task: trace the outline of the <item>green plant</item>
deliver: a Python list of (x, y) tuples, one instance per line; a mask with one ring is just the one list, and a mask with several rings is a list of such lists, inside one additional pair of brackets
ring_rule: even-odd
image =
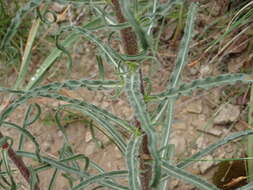
[[(176, 99), (182, 95), (188, 95), (193, 91), (199, 89), (207, 89), (222, 85), (233, 84), (238, 82), (253, 83), (253, 76), (244, 74), (227, 74), (195, 80), (189, 83), (184, 83), (180, 81), (182, 71), (187, 62), (190, 43), (194, 29), (194, 23), (197, 12), (197, 4), (190, 4), (185, 24), (184, 35), (178, 53), (175, 68), (166, 89), (162, 92), (154, 94), (147, 94), (143, 79), (142, 67), (144, 61), (151, 60), (157, 61), (155, 54), (151, 51), (156, 37), (148, 30), (147, 34), (144, 29), (149, 29), (158, 24), (158, 17), (165, 17), (167, 13), (174, 5), (183, 2), (177, 1), (162, 4), (155, 0), (151, 2), (146, 0), (140, 1), (120, 0), (103, 1), (69, 0), (57, 0), (61, 3), (80, 3), (92, 6), (96, 14), (91, 21), (80, 26), (71, 26), (63, 27), (59, 33), (67, 32), (68, 36), (61, 42), (58, 35), (56, 42), (57, 48), (54, 48), (25, 86), (24, 81), (27, 76), (27, 69), (31, 63), (27, 57), (31, 52), (32, 44), (27, 44), (27, 52), (24, 56), (18, 79), (12, 88), (0, 87), (0, 92), (10, 93), (10, 101), (4, 108), (0, 115), (0, 124), (4, 127), (11, 127), (17, 129), (21, 135), (21, 139), (28, 138), (33, 142), (36, 148), (36, 153), (22, 151), (24, 140), (20, 140), (18, 151), (14, 151), (12, 147), (13, 139), (0, 134), (0, 144), (2, 148), (2, 159), (6, 169), (0, 175), (10, 182), (1, 185), (6, 189), (10, 187), (15, 190), (17, 186), (10, 165), (9, 157), (17, 167), (32, 189), (39, 190), (39, 184), (36, 176), (42, 171), (52, 168), (56, 170), (47, 189), (53, 189), (59, 171), (63, 172), (70, 182), (72, 190), (83, 189), (94, 183), (106, 188), (119, 190), (158, 189), (165, 190), (170, 178), (175, 177), (206, 190), (213, 190), (217, 189), (214, 185), (210, 184), (200, 177), (189, 173), (184, 168), (192, 164), (196, 160), (225, 144), (237, 139), (253, 134), (253, 131), (243, 131), (218, 141), (192, 156), (191, 158), (175, 164), (171, 162), (173, 155), (173, 147), (170, 143), (171, 126), (173, 119), (173, 114)], [(110, 137), (126, 159), (127, 170), (105, 171), (85, 155), (76, 155), (73, 151), (61, 123), (61, 118), (56, 114), (55, 118), (58, 126), (64, 135), (64, 143), (59, 154), (59, 160), (55, 160), (49, 157), (40, 155), (40, 148), (35, 137), (29, 132), (28, 127), (40, 117), (41, 109), (38, 104), (30, 104), (24, 117), (22, 126), (6, 121), (19, 106), (27, 103), (30, 98), (44, 97), (66, 102), (67, 104), (58, 107), (59, 110), (66, 109), (75, 110), (89, 117)], [(100, 56), (97, 60), (100, 68), (100, 80), (88, 80), (84, 79), (74, 80), (67, 80), (63, 82), (55, 82), (44, 85), (39, 85), (62, 52), (69, 56), (69, 70), (71, 66), (70, 54), (67, 49), (82, 36), (83, 36), (88, 40), (96, 44), (99, 50)], [(75, 90), (79, 88), (85, 88), (96, 91), (102, 90), (123, 89), (135, 113), (135, 118), (133, 124), (112, 114), (106, 110), (84, 101), (64, 96), (59, 91), (64, 88), (70, 90)], [(12, 21), (1, 43), (1, 49), (6, 48), (17, 31), (20, 24), (26, 13), (38, 9), (44, 1), (32, 0), (20, 8), (16, 16)], [(101, 40), (92, 31), (106, 30), (119, 31), (125, 53), (119, 53)], [(104, 74), (102, 60), (114, 68), (119, 80), (107, 80)], [(37, 160), (41, 166), (31, 168), (27, 168), (20, 157)], [(155, 103), (157, 107), (155, 112), (151, 114), (148, 108), (149, 103)], [(128, 186), (121, 184), (116, 180), (121, 177), (128, 178)], [(30, 39), (33, 43), (38, 30), (34, 29)], [(160, 134), (156, 128), (158, 123), (162, 123), (163, 127)], [(77, 160), (84, 162), (85, 167), (81, 168)], [(130, 139), (123, 137), (122, 131), (127, 133)], [(241, 189), (251, 189), (251, 183)], [(95, 169), (97, 173), (90, 173), (89, 168)], [(163, 138), (159, 142), (158, 134)], [(30, 110), (34, 109), (35, 117)], [(114, 8), (107, 10), (107, 6)]]

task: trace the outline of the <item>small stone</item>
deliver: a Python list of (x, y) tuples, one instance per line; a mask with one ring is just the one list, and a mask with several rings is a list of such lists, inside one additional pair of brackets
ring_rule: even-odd
[(204, 148), (205, 144), (205, 140), (204, 136), (200, 136), (196, 141), (197, 148), (200, 149)]
[(62, 137), (63, 135), (61, 131), (58, 131), (57, 133), (58, 137)]
[(240, 114), (240, 110), (239, 106), (237, 106), (230, 104), (223, 104), (220, 111), (217, 116), (216, 116), (214, 120), (214, 124), (220, 125), (224, 125), (227, 124), (232, 123), (238, 120)]
[(211, 67), (209, 66), (211, 65), (205, 65), (201, 67), (200, 70), (200, 75), (201, 77), (205, 77), (211, 75), (212, 71)]
[(169, 186), (172, 188), (170, 189), (174, 189), (178, 187), (180, 182), (178, 179), (173, 179), (169, 184)]
[(213, 109), (215, 109), (220, 103), (221, 88), (218, 88), (214, 89), (211, 91), (210, 92), (206, 97), (208, 105)]
[(187, 106), (187, 110), (189, 113), (193, 113), (200, 114), (202, 111), (202, 101), (200, 100), (192, 102)]
[(43, 143), (42, 146), (46, 152), (50, 151), (51, 149), (51, 144), (50, 143), (46, 141), (46, 142)]
[(212, 128), (213, 129), (209, 129), (208, 132), (213, 135), (218, 137), (222, 135), (222, 131), (221, 130)]
[(178, 130), (185, 130), (187, 127), (186, 123), (185, 123), (182, 121), (175, 121), (172, 125), (173, 129)]
[(241, 57), (236, 58), (238, 59), (231, 59), (231, 60), (228, 64), (228, 69), (229, 73), (232, 73), (239, 72), (240, 68), (243, 66), (244, 62), (242, 60), (241, 62)]
[(207, 170), (213, 166), (213, 160), (212, 162), (213, 158), (211, 155), (206, 155), (208, 156), (204, 157), (205, 158), (203, 159), (208, 161), (204, 161), (199, 164), (199, 168), (201, 173), (202, 174), (206, 173)]
[(91, 141), (92, 139), (92, 135), (90, 131), (87, 131), (85, 137), (85, 141), (86, 143)]
[(193, 67), (189, 69), (190, 74), (194, 76), (195, 75), (197, 75), (199, 71), (198, 70), (197, 68)]
[(96, 150), (96, 145), (93, 143), (89, 143), (85, 148), (85, 152), (84, 150), (85, 155), (89, 156), (93, 154)]

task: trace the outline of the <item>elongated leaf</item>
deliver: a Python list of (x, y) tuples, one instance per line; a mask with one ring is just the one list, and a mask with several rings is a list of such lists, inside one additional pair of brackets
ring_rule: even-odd
[(42, 0), (31, 0), (28, 2), (19, 9), (16, 15), (12, 20), (10, 26), (9, 26), (7, 31), (4, 36), (2, 41), (1, 42), (0, 49), (3, 49), (9, 43), (12, 38), (16, 33), (20, 25), (22, 20), (27, 13), (33, 10), (33, 9), (38, 7), (42, 2)]
[(0, 123), (2, 124), (1, 127), (6, 127), (4, 126), (8, 127), (13, 128), (17, 130), (26, 137), (28, 138), (34, 143), (36, 151), (36, 154), (39, 160), (40, 156), (39, 157), (40, 147), (37, 141), (36, 142), (36, 138), (27, 130), (13, 123), (9, 122), (4, 122), (4, 121)]
[(189, 165), (195, 162), (195, 160), (196, 160), (202, 157), (215, 150), (223, 145), (232, 141), (236, 139), (241, 138), (246, 136), (251, 135), (253, 134), (253, 130), (248, 130), (240, 132), (239, 132), (229, 136), (222, 139), (217, 142), (210, 145), (206, 148), (201, 151), (200, 151), (189, 158), (189, 160), (184, 160), (177, 164), (177, 167), (182, 168), (184, 168)]
[[(179, 83), (180, 76), (184, 67), (187, 63), (190, 42), (190, 40), (191, 42), (194, 25), (195, 17), (196, 19), (197, 5), (194, 3), (192, 3), (189, 9), (183, 38), (180, 43), (180, 46), (178, 55), (176, 61), (175, 68), (172, 73), (172, 76), (170, 82), (167, 87), (167, 90), (177, 87)], [(170, 99), (172, 100), (163, 100), (158, 107), (157, 113), (154, 118), (152, 122), (152, 123), (156, 123), (161, 117), (165, 109), (166, 109), (166, 113), (167, 117), (165, 119), (165, 125), (163, 128), (163, 134), (164, 134), (162, 142), (162, 147), (166, 146), (168, 142), (168, 139), (170, 134), (170, 130), (174, 114), (173, 115), (175, 99)], [(162, 150), (162, 157), (164, 157), (166, 153), (165, 149), (163, 152)]]
[(2, 155), (2, 158), (4, 165), (6, 169), (7, 174), (10, 179), (11, 183), (11, 188), (10, 188), (11, 190), (14, 189), (14, 190), (16, 189), (16, 185), (12, 171), (10, 165), (10, 161), (8, 160), (8, 156), (7, 149), (5, 149), (1, 151)]
[[(115, 171), (99, 174), (95, 176), (93, 176), (84, 181), (72, 188), (70, 189), (72, 190), (76, 190), (83, 189), (89, 185), (93, 183), (98, 183), (102, 180), (100, 179), (109, 178), (113, 178), (118, 176), (121, 177), (127, 174), (128, 174), (128, 172), (123, 170), (117, 170), (119, 171)], [(124, 190), (127, 188), (122, 187), (121, 189), (120, 186), (118, 190)]]
[[(29, 125), (33, 124), (39, 117), (41, 113), (41, 109), (39, 105), (37, 104), (30, 104), (25, 114), (23, 122), (22, 128), (26, 129)], [(19, 140), (18, 150), (22, 150), (23, 149), (23, 145), (25, 138), (23, 134), (21, 132)], [(35, 109), (36, 107), (36, 113), (34, 117), (34, 118), (31, 119), (30, 117), (32, 113), (34, 107)]]
[[(78, 170), (74, 168), (67, 166), (67, 165), (53, 159), (46, 157), (42, 156), (40, 157), (42, 161), (42, 162), (46, 163), (52, 166), (53, 167), (65, 172), (69, 172), (70, 173), (75, 174), (81, 177), (86, 177), (90, 176), (88, 172)], [(16, 153), (21, 156), (34, 159), (37, 160), (37, 158), (35, 154), (33, 153), (21, 151), (17, 151)]]
[[(30, 80), (27, 86), (26, 85), (26, 90), (28, 90), (32, 88), (39, 83), (42, 79), (44, 75), (47, 71), (54, 63), (57, 58), (61, 55), (62, 51), (57, 48), (54, 48), (48, 56), (43, 62), (40, 67), (36, 70), (36, 72)], [(70, 47), (75, 42), (80, 38), (80, 35), (74, 33), (70, 33), (61, 44), (64, 48)], [(98, 28), (97, 24), (100, 23), (101, 19), (102, 18), (97, 18), (99, 19), (95, 19), (90, 22), (85, 24), (83, 27), (89, 30), (94, 30)]]
[(29, 59), (31, 52), (34, 41), (40, 25), (40, 21), (41, 22), (39, 18), (37, 18), (33, 23), (28, 36), (24, 53), (22, 57), (22, 61), (20, 69), (18, 73), (18, 78), (16, 80), (14, 87), (14, 89), (19, 89), (23, 83), (28, 70), (29, 63), (30, 63)]
[(211, 184), (199, 177), (195, 175), (189, 173), (179, 168), (167, 163), (168, 162), (163, 161), (162, 164), (164, 165), (162, 165), (166, 173), (172, 177), (175, 177), (184, 181), (190, 183), (194, 185), (202, 190), (217, 190), (219, 189), (215, 186)]
[(217, 76), (194, 80), (193, 82), (188, 83), (184, 83), (178, 86), (179, 87), (172, 88), (162, 93), (155, 95), (148, 96), (146, 99), (149, 100), (157, 100), (161, 100), (165, 98), (174, 98), (180, 95), (188, 95), (194, 91), (194, 90), (203, 89), (207, 90), (208, 89), (219, 86), (224, 85), (230, 84), (231, 85), (236, 83), (237, 82), (248, 83), (252, 83), (253, 79), (251, 75), (242, 74), (238, 73), (240, 74), (225, 74)]
[(75, 104), (67, 104), (69, 105), (64, 105), (64, 107), (70, 107), (73, 109), (79, 110), (80, 111), (90, 116), (94, 120), (101, 126), (103, 127), (103, 128), (106, 132), (112, 139), (115, 143), (120, 149), (123, 152), (127, 151), (126, 150), (126, 144), (124, 139), (120, 133), (116, 130), (114, 126), (109, 123), (105, 117), (101, 117), (101, 115), (99, 115), (94, 112), (90, 111), (86, 108), (82, 106), (79, 106)]
[[(94, 163), (87, 158), (89, 157), (87, 157), (82, 154), (76, 154), (78, 155), (74, 155), (70, 157), (59, 160), (59, 162), (64, 163), (66, 163), (77, 160), (83, 160), (85, 161), (85, 165), (87, 165), (88, 161), (92, 166), (96, 163)], [(46, 170), (51, 168), (53, 167), (49, 164), (48, 163), (44, 163), (44, 164), (40, 166), (35, 168), (35, 171), (38, 173)], [(19, 151), (21, 152), (17, 152), (17, 155), (24, 156), (24, 158), (27, 154), (27, 152)], [(33, 155), (33, 153), (28, 153), (28, 155), (34, 156)]]
[(130, 139), (130, 140), (127, 146), (126, 157), (125, 155), (126, 159), (129, 173), (128, 180), (129, 178), (129, 188), (132, 190), (138, 190), (142, 189), (140, 187), (139, 170), (139, 164), (137, 158), (141, 141), (141, 137), (133, 135)]
[(185, 28), (184, 35), (180, 43), (180, 46), (176, 62), (175, 68), (172, 73), (171, 82), (168, 84), (167, 89), (176, 87), (178, 84), (180, 77), (181, 74), (184, 67), (187, 63), (188, 54), (189, 50), (190, 43), (193, 35), (194, 22), (196, 17), (197, 7), (198, 6), (194, 3), (192, 3), (189, 9)]
[[(62, 88), (62, 83), (54, 83), (53, 85), (45, 86), (40, 87), (27, 92), (26, 93), (11, 104), (2, 112), (0, 116), (0, 120), (4, 120), (10, 114), (19, 106), (24, 103), (31, 98), (37, 97), (39, 96), (48, 97), (64, 101), (78, 105), (82, 105), (82, 106), (86, 107), (93, 112), (95, 112), (102, 115), (106, 118), (113, 122), (120, 125), (123, 128), (128, 131), (132, 131), (133, 130), (131, 126), (125, 121), (119, 118), (107, 111), (103, 109), (99, 108), (94, 105), (89, 104), (79, 100), (75, 99), (68, 98), (60, 95), (47, 93), (49, 91), (54, 91), (58, 90), (61, 85)], [(74, 82), (74, 85), (72, 82), (71, 87), (71, 88), (75, 88), (74, 86), (78, 83)], [(1, 88), (0, 91), (2, 90), (4, 92), (9, 90), (5, 88)], [(22, 91), (16, 91), (14, 92), (22, 93)]]
[[(65, 159), (61, 161), (57, 161), (47, 157), (41, 156), (41, 160), (45, 163), (48, 164), (52, 167), (65, 172), (74, 174), (84, 178), (89, 177), (90, 177), (90, 174), (84, 171), (81, 171), (75, 168), (67, 166), (67, 165), (62, 162), (65, 162), (73, 160), (73, 158)], [(118, 189), (127, 190), (128, 188), (122, 186), (117, 184), (116, 183), (105, 179), (102, 179), (98, 182), (101, 184), (105, 186), (106, 187), (117, 190), (118, 187)], [(36, 160), (37, 158), (35, 154), (33, 153), (21, 151), (17, 151), (16, 154), (23, 157), (31, 158)], [(125, 174), (128, 172), (126, 171), (122, 171), (123, 174)], [(77, 155), (78, 159), (79, 157), (84, 155)], [(77, 159), (76, 157), (75, 159)]]
[(161, 172), (161, 168), (159, 154), (157, 148), (157, 141), (156, 132), (153, 127), (148, 113), (146, 110), (145, 102), (143, 101), (143, 97), (140, 91), (140, 77), (138, 72), (132, 72), (128, 74), (126, 81), (126, 85), (125, 90), (128, 96), (129, 101), (133, 107), (136, 115), (141, 124), (142, 129), (144, 130), (148, 137), (148, 147), (152, 157), (153, 157), (154, 161), (154, 168), (153, 175), (152, 186), (155, 187), (157, 186), (160, 179)]

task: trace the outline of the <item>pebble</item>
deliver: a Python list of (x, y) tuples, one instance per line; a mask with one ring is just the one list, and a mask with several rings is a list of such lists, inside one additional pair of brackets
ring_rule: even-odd
[(172, 188), (170, 189), (174, 189), (178, 187), (180, 182), (178, 179), (174, 179), (170, 181), (172, 182), (169, 183), (169, 186)]
[(208, 169), (212, 167), (214, 163), (212, 163), (214, 162), (209, 160), (213, 160), (213, 157), (210, 155), (208, 155), (202, 159), (206, 160), (208, 161), (204, 161), (200, 162), (199, 167), (201, 174), (202, 174), (206, 173)]
[(237, 106), (230, 104), (223, 104), (221, 107), (221, 109), (218, 114), (214, 119), (214, 124), (221, 125), (229, 124), (234, 122), (238, 120), (240, 114), (240, 110), (239, 106)]
[(175, 121), (172, 125), (173, 129), (178, 130), (185, 130), (187, 127), (186, 123), (182, 121)]
[(51, 149), (51, 144), (50, 143), (46, 141), (46, 142), (43, 143), (42, 146), (46, 152), (49, 152)]
[(193, 113), (200, 114), (202, 111), (202, 101), (200, 100), (192, 102), (187, 106), (187, 110), (189, 113)]
[(212, 71), (211, 67), (209, 65), (205, 65), (201, 67), (200, 70), (200, 76), (204, 78), (205, 77), (211, 75)]
[(205, 147), (205, 140), (204, 136), (200, 136), (196, 141), (196, 145), (198, 149), (201, 149)]
[(85, 141), (86, 143), (91, 141), (92, 140), (92, 136), (90, 131), (87, 131), (85, 135)]
[(96, 145), (94, 143), (90, 143), (86, 145), (84, 152), (85, 155), (88, 156), (92, 155), (96, 150)]

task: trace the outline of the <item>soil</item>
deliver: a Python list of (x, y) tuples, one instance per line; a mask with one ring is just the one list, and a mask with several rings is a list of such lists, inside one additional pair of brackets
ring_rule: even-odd
[[(248, 89), (247, 85), (243, 86), (235, 86), (229, 87), (221, 87), (206, 91), (201, 90), (197, 91), (190, 96), (185, 96), (178, 99), (176, 104), (175, 119), (172, 128), (171, 143), (175, 144), (175, 163), (190, 156), (204, 148), (208, 145), (232, 133), (247, 129), (247, 125), (245, 125), (247, 109), (247, 98), (241, 99), (247, 95), (246, 90), (242, 91), (242, 89)], [(109, 138), (103, 134), (95, 123), (90, 128), (90, 119), (85, 116), (79, 114), (75, 114), (74, 118), (65, 121), (65, 130), (70, 144), (76, 154), (84, 154), (101, 167), (107, 171), (123, 169), (126, 169), (125, 161), (122, 156), (122, 154)], [(236, 56), (231, 49), (224, 52), (218, 56), (214, 63), (209, 64), (212, 59), (217, 53), (219, 47), (214, 50), (206, 52), (204, 57), (202, 56), (207, 46), (207, 41), (211, 41), (217, 38), (223, 32), (214, 27), (211, 31), (208, 38), (200, 39), (195, 36), (192, 43), (189, 62), (193, 66), (186, 66), (183, 73), (182, 81), (188, 82), (194, 79), (227, 72), (238, 72), (243, 66), (231, 66), (230, 64), (237, 60), (241, 62), (245, 62), (245, 55), (246, 49), (236, 51)], [(64, 140), (63, 135), (57, 126), (52, 116), (55, 114), (56, 107), (65, 103), (45, 98), (37, 98), (32, 101), (42, 105), (42, 113), (39, 120), (29, 127), (29, 131), (36, 136), (41, 148), (42, 155), (46, 155), (56, 159), (59, 155), (59, 151), (62, 147)], [(63, 91), (64, 95), (91, 103), (103, 108), (121, 117), (130, 121), (133, 117), (132, 111), (124, 94), (119, 95), (119, 97), (113, 98), (115, 91), (102, 91), (94, 92), (84, 89), (80, 89), (76, 91)], [(175, 62), (179, 40), (173, 42), (167, 31), (171, 30), (168, 22), (161, 37), (161, 42), (158, 57), (161, 64), (159, 67), (152, 71), (152, 86), (154, 92), (162, 91), (165, 87), (167, 83)], [(206, 161), (197, 161), (190, 167), (187, 170), (194, 174), (200, 175), (212, 183), (213, 175), (217, 175), (218, 167), (218, 159), (245, 157), (245, 141), (236, 141), (220, 148), (211, 154), (205, 157)], [(82, 40), (73, 47), (73, 70), (72, 79), (87, 78), (98, 78), (98, 70), (94, 54), (98, 54), (93, 45), (86, 41)], [(203, 1), (200, 5), (200, 9), (197, 19), (196, 32), (201, 35), (207, 23), (209, 23), (221, 17), (226, 21), (225, 16), (220, 13), (220, 6), (214, 1), (207, 2)], [(50, 70), (51, 74), (47, 81), (61, 81), (66, 79), (64, 69), (65, 60), (58, 61), (56, 69)], [(167, 190), (189, 190), (198, 189), (173, 178)], [(27, 106), (20, 106), (12, 115), (10, 121), (21, 124)], [(40, 186), (42, 190), (47, 189), (53, 170), (49, 170), (41, 173), (40, 178)], [(59, 175), (54, 189), (68, 190), (70, 186), (66, 177)], [(19, 135), (16, 130), (4, 128), (3, 131), (4, 135), (12, 137), (14, 139), (19, 139)], [(104, 65), (107, 80), (116, 78), (114, 72), (110, 66)], [(30, 141), (26, 140), (24, 146), (25, 151), (33, 152), (35, 147)], [(8, 76), (8, 81), (2, 81), (1, 84), (9, 86), (14, 83), (15, 74)], [(148, 76), (148, 71), (152, 69), (149, 63), (143, 67), (144, 74)], [(234, 117), (232, 118), (226, 118), (226, 107), (228, 107)], [(21, 185), (21, 189), (27, 189), (27, 184), (18, 176)], [(37, 165), (38, 163), (32, 160), (24, 159), (28, 165)], [(66, 118), (69, 115), (65, 112), (61, 116)], [(3, 102), (8, 99), (8, 95), (4, 95)], [(16, 150), (18, 141), (15, 141), (14, 148)], [(225, 41), (228, 41), (233, 37), (229, 36)], [(192, 64), (196, 59), (198, 63)], [(211, 7), (208, 13), (205, 11)], [(95, 137), (92, 135), (94, 130)], [(232, 185), (229, 189), (233, 189)]]

